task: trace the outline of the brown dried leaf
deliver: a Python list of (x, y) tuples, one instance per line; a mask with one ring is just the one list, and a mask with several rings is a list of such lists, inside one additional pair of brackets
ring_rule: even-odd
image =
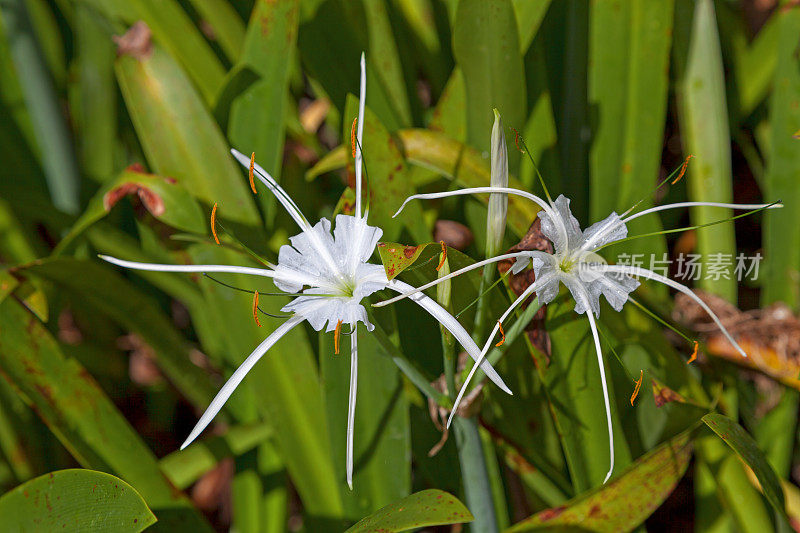
[[(509, 249), (506, 253), (537, 250), (553, 254), (552, 244), (541, 232), (540, 218), (536, 217), (519, 243)], [(539, 310), (526, 328), (526, 333), (532, 344), (549, 359), (551, 351), (550, 340), (544, 326), (546, 314), (546, 306), (542, 305)], [(510, 274), (510, 287), (517, 296), (521, 295), (535, 280), (535, 275), (533, 269), (529, 268), (517, 274)], [(515, 261), (510, 259), (498, 262), (498, 271), (502, 275), (509, 271)], [(523, 309), (527, 307), (533, 299), (533, 295), (520, 305)]]

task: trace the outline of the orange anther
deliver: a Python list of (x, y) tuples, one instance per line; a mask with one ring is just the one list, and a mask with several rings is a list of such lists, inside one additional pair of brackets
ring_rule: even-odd
[(496, 347), (499, 347), (504, 344), (505, 340), (505, 334), (500, 321), (496, 322), (498, 323), (499, 331), (501, 335), (501, 337), (500, 341), (495, 344)]
[(525, 153), (523, 149), (521, 147), (520, 149), (519, 140), (520, 136), (519, 132), (516, 128), (512, 127), (511, 128), (512, 130), (515, 134), (515, 143), (516, 147), (521, 153)]
[(255, 187), (254, 178), (255, 153), (252, 152), (250, 161), (249, 170), (249, 181), (251, 189), (254, 195), (258, 193)]
[(217, 245), (221, 243), (220, 242), (216, 232), (216, 217), (217, 203), (215, 202), (212, 208), (210, 222), (212, 234)]
[(693, 352), (691, 356), (687, 361), (687, 365), (691, 363), (697, 359), (698, 347), (698, 343), (696, 340), (694, 343), (694, 347)]
[(337, 355), (340, 353), (340, 336), (341, 330), (342, 320), (338, 320), (335, 330), (334, 343), (334, 350)]
[(445, 241), (440, 241), (442, 251), (440, 255), (440, 261), (436, 269), (437, 272), (441, 269), (445, 262), (447, 257), (447, 253)]
[(356, 154), (356, 146), (357, 148), (356, 139), (356, 129), (358, 117), (356, 117), (353, 122), (352, 124), (351, 131), (351, 141), (352, 157), (355, 158)]
[(643, 370), (640, 370), (640, 378), (634, 382), (636, 383), (635, 388), (631, 396), (630, 400), (631, 406), (633, 406), (635, 400), (638, 395), (643, 379)]
[(682, 165), (679, 175), (671, 182), (672, 185), (676, 184), (684, 175), (688, 165), (690, 159), (695, 156), (690, 154), (685, 160)]
[(253, 316), (258, 327), (261, 327), (261, 325), (258, 318), (258, 309), (259, 295), (258, 290), (254, 291), (253, 304), (252, 310), (253, 314)]

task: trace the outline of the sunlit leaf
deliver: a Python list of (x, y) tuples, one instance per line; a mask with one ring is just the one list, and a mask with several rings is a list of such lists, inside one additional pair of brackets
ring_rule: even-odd
[(156, 518), (136, 490), (122, 479), (102, 472), (79, 469), (57, 471), (43, 475), (27, 482), (0, 497), (0, 514), (3, 518), (3, 527), (9, 531), (69, 531), (100, 532), (138, 533), (156, 522)]
[(393, 533), (428, 526), (464, 523), (472, 521), (473, 517), (463, 504), (453, 496), (441, 490), (429, 489), (414, 494), (390, 504), (360, 521), (345, 533), (376, 533), (380, 532)]
[(560, 506), (542, 511), (510, 528), (506, 533), (518, 533), (562, 527), (599, 532), (610, 532), (631, 531), (644, 521), (670, 494), (684, 474), (692, 454), (691, 429), (662, 444), (638, 459), (617, 477), (597, 489), (582, 495)]

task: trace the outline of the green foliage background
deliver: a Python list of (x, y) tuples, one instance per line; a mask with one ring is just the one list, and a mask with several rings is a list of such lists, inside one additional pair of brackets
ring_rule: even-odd
[[(791, 356), (744, 372), (702, 345), (702, 365), (685, 365), (692, 346), (672, 345), (659, 325), (631, 304), (619, 315), (606, 306), (601, 317), (614, 414), (617, 463), (615, 478), (603, 486), (608, 454), (598, 369), (587, 324), (565, 297), (548, 306), (546, 327), (553, 346), (549, 359), (519, 334), (495, 355), (514, 396), (486, 387), (479, 415), (459, 420), (441, 452), (428, 456), (442, 435), (431, 421), (427, 399), (394, 364), (401, 359), (428, 382), (438, 378), (449, 350), (434, 322), (405, 303), (374, 311), (386, 338), (363, 335), (356, 441), (355, 491), (343, 482), (348, 357), (333, 355), (332, 338), (300, 327), (275, 346), (252, 371), (205, 438), (181, 452), (176, 449), (222, 382), (280, 321), (266, 318), (254, 324), (249, 297), (197, 276), (122, 271), (95, 258), (100, 253), (145, 262), (246, 264), (251, 260), (236, 247), (213, 245), (207, 220), (214, 203), (224, 227), (262, 256), (272, 258), (296, 229), (265, 190), (254, 196), (228, 147), (250, 153), (283, 184), (311, 220), (330, 216), (348, 193), (350, 126), (356, 112), (359, 54), (366, 51), (368, 88), (364, 151), (369, 177), (372, 223), (383, 227), (385, 240), (419, 244), (433, 241), (435, 220), (452, 218), (469, 226), (476, 238), (463, 254), (450, 251), (451, 269), (482, 259), (487, 197), (412, 204), (397, 220), (390, 217), (409, 194), (489, 184), (488, 150), (493, 107), (523, 136), (551, 191), (568, 195), (582, 227), (645, 198), (643, 205), (687, 200), (748, 203), (782, 200), (786, 207), (744, 221), (627, 242), (613, 251), (661, 256), (688, 247), (703, 255), (761, 251), (766, 259), (756, 283), (704, 279), (695, 285), (749, 310), (781, 301), (796, 311), (800, 299), (800, 76), (800, 9), (793, 3), (692, 0), (0, 0), (0, 467), (0, 516), (68, 525), (124, 530), (91, 516), (119, 517), (130, 528), (177, 531), (341, 531), (367, 531), (464, 522), (474, 515), (471, 531), (525, 531), (556, 526), (598, 531), (685, 529), (704, 531), (786, 531), (800, 520), (800, 493), (795, 483), (799, 370)], [(729, 217), (725, 209), (699, 208), (636, 220), (633, 235)], [(533, 165), (520, 154), (508, 129), (511, 186), (539, 192)], [(518, 242), (537, 213), (535, 207), (513, 197), (509, 202), (507, 246)], [(111, 478), (121, 484), (80, 506), (51, 508), (50, 502)], [(452, 309), (457, 312), (478, 296), (480, 274), (454, 281)], [(662, 198), (652, 198), (654, 184), (693, 153), (686, 177)], [(667, 318), (673, 303), (667, 291), (650, 287), (638, 291), (648, 307)], [(483, 297), (492, 317), (499, 314), (510, 298), (502, 283)], [(20, 506), (20, 490), (53, 495), (46, 505)], [(413, 284), (434, 278), (433, 263), (403, 275)], [(229, 275), (225, 282), (270, 293), (271, 285)], [(675, 390), (682, 399), (657, 407), (652, 390)], [(628, 401), (640, 369), (645, 378), (636, 404)], [(287, 300), (271, 296), (265, 305), (276, 312)], [(474, 310), (460, 317), (469, 331), (474, 327)]]

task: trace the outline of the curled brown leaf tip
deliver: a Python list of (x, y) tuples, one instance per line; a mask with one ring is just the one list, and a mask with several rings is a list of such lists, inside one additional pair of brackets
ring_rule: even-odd
[(107, 212), (111, 210), (116, 203), (124, 197), (130, 195), (137, 195), (139, 199), (146, 209), (154, 216), (159, 217), (163, 215), (165, 211), (164, 199), (152, 190), (138, 183), (130, 182), (124, 183), (108, 191), (103, 197), (103, 204), (104, 208)]

